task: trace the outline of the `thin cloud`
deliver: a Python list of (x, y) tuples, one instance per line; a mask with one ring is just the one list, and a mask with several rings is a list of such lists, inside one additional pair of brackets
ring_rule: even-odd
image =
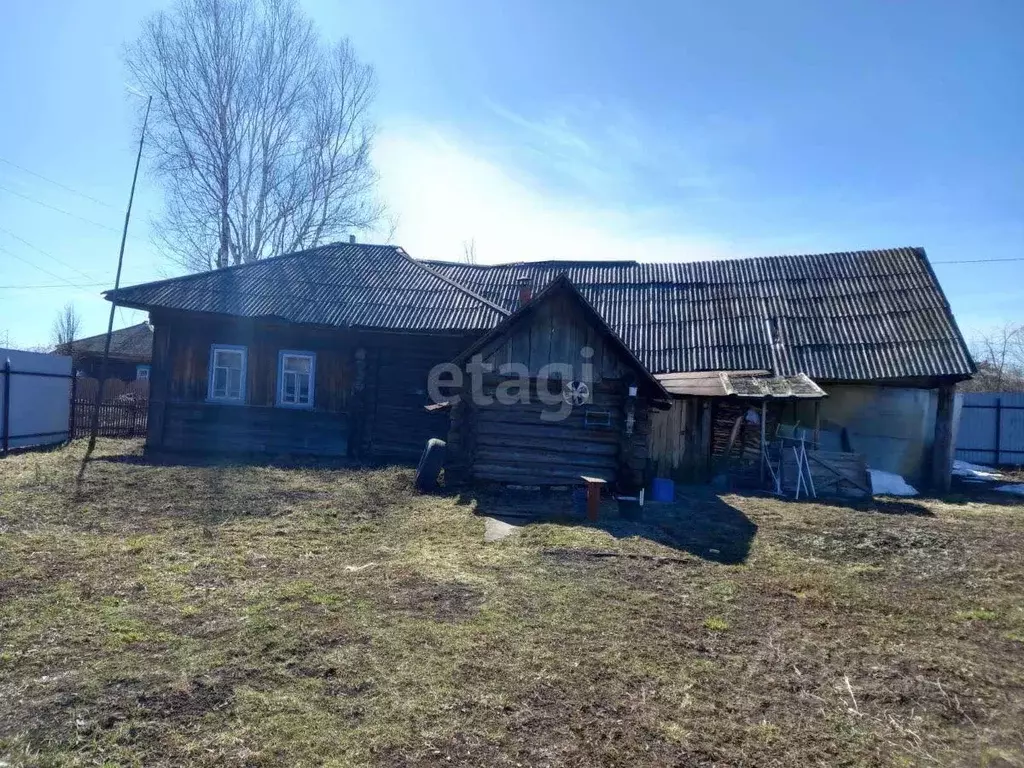
[(682, 261), (724, 258), (741, 254), (731, 238), (665, 227), (666, 211), (659, 207), (639, 208), (581, 201), (581, 196), (562, 195), (493, 159), (487, 150), (428, 126), (409, 125), (381, 133), (375, 151), (375, 161), (381, 176), (381, 193), (393, 209), (402, 213), (394, 240), (419, 258), (459, 259), (464, 241), (475, 237), (479, 257), (484, 263), (561, 258), (608, 260)]

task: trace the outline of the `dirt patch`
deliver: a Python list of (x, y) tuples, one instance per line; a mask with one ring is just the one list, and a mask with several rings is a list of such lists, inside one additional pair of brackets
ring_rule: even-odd
[(142, 694), (137, 698), (143, 713), (149, 717), (180, 721), (186, 721), (199, 718), (210, 712), (226, 708), (232, 699), (237, 681), (224, 678), (218, 679), (197, 679), (190, 682), (188, 686), (182, 689), (167, 690), (152, 694)]
[(412, 575), (406, 575), (389, 585), (389, 601), (392, 606), (404, 614), (421, 618), (427, 618), (441, 622), (456, 622), (468, 620), (477, 614), (484, 600), (483, 593), (465, 584), (455, 583), (443, 583)]
[(847, 562), (852, 561), (879, 560), (922, 553), (942, 554), (956, 545), (955, 538), (948, 533), (933, 529), (881, 525), (866, 529), (862, 526), (847, 525), (822, 532), (794, 533), (789, 540), (794, 548), (811, 555)]

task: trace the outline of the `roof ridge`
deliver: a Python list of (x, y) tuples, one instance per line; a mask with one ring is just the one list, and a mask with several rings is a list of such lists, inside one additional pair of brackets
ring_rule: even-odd
[[(121, 332), (136, 329), (142, 326), (150, 327), (148, 321), (144, 321), (139, 323), (112, 330), (110, 331), (111, 335)], [(78, 339), (74, 339), (69, 343), (76, 344), (106, 337), (107, 333), (103, 331), (102, 333), (91, 335), (87, 337), (83, 337)]]
[(489, 264), (466, 264), (461, 262), (432, 259), (420, 260), (426, 263), (441, 266), (487, 270), (497, 268), (526, 267), (548, 265), (555, 267), (560, 265), (573, 266), (585, 265), (599, 267), (603, 266), (614, 267), (636, 266), (643, 265), (674, 266), (789, 259), (796, 258), (820, 258), (842, 256), (856, 256), (899, 252), (924, 253), (924, 248), (920, 246), (894, 246), (894, 247), (808, 253), (787, 253), (749, 256), (735, 256), (716, 259), (705, 259), (690, 261), (647, 261), (625, 260), (573, 259), (548, 259), (532, 261), (518, 261)]
[(439, 279), (472, 298), (481, 302), (498, 312), (505, 317), (509, 316), (512, 313), (496, 303), (480, 295), (453, 279), (434, 271), (421, 262), (413, 258), (400, 247), (396, 247), (397, 251), (412, 263), (429, 274)]

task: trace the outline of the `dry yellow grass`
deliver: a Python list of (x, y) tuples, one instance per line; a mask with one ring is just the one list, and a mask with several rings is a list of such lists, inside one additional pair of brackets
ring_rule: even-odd
[[(960, 498), (885, 504), (873, 511), (699, 492), (659, 526), (530, 525), (506, 541), (483, 545), (483, 521), (472, 513), (486, 498), (416, 495), (408, 471), (146, 463), (136, 442), (103, 441), (78, 482), (83, 445), (0, 460), (0, 765), (616, 765), (1024, 765), (1024, 509)], [(635, 557), (593, 557), (592, 551), (629, 553)]]

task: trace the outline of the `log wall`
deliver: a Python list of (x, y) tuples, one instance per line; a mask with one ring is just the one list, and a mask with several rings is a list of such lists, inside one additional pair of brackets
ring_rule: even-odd
[[(473, 339), (465, 336), (364, 332), (181, 313), (155, 316), (147, 447), (155, 449), (249, 453), (298, 453), (405, 461), (415, 460), (430, 437), (444, 437), (448, 429), (447, 415), (426, 412), (428, 371), (435, 365), (451, 359)], [(207, 402), (210, 350), (212, 344), (240, 345), (247, 348), (245, 404)], [(316, 354), (313, 409), (277, 407), (278, 359), (280, 350), (310, 351)]]
[[(643, 483), (648, 455), (649, 405), (644, 392), (630, 399), (628, 389), (638, 377), (605, 333), (590, 323), (578, 302), (565, 295), (555, 295), (538, 305), (482, 351), (481, 358), (496, 371), (483, 379), (482, 398), (474, 398), (468, 382), (451, 411), (446, 470), (448, 481), (491, 481), (530, 485), (578, 484), (582, 475), (601, 477), (620, 487), (634, 489)], [(537, 377), (552, 362), (572, 366), (572, 376), (588, 382), (591, 395), (589, 403), (572, 407), (564, 418), (552, 421), (541, 417), (562, 409), (562, 381)], [(497, 375), (502, 364), (519, 364), (518, 372), (529, 371), (528, 402), (499, 403), (495, 395), (500, 384), (518, 377)], [(558, 403), (543, 403), (538, 393), (537, 386), (546, 386)], [(583, 364), (592, 365), (590, 378), (583, 373)], [(627, 430), (627, 416), (632, 411), (633, 425)]]

